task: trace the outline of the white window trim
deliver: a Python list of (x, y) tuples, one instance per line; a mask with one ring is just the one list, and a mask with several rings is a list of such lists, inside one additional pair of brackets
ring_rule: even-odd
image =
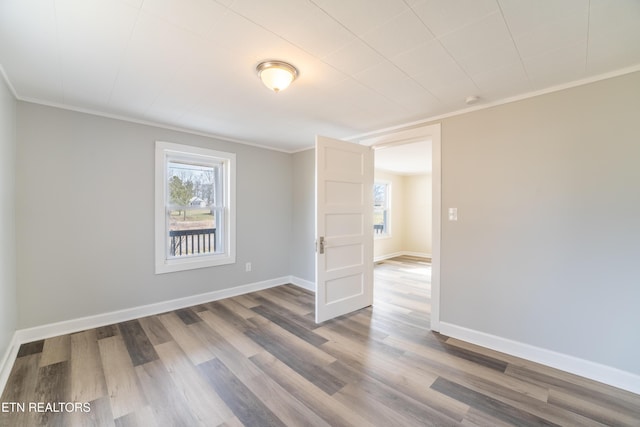
[(392, 182), (388, 180), (379, 179), (381, 180), (374, 180), (374, 185), (379, 184), (383, 184), (387, 186), (387, 195), (386, 200), (387, 208), (386, 206), (387, 214), (387, 226), (384, 234), (378, 234), (374, 233), (374, 239), (377, 240), (389, 239), (392, 238), (392, 233), (391, 218), (392, 214), (391, 210), (392, 196), (391, 194), (392, 190)]
[[(236, 259), (235, 239), (236, 233), (236, 208), (235, 204), (236, 196), (236, 154), (197, 147), (160, 141), (156, 141), (155, 160), (155, 273), (160, 274), (235, 263)], [(228, 210), (224, 216), (225, 222), (225, 249), (224, 253), (177, 259), (168, 259), (167, 253), (166, 207), (167, 170), (166, 163), (168, 154), (185, 154), (189, 156), (201, 156), (218, 160), (223, 160), (225, 164), (225, 204)]]

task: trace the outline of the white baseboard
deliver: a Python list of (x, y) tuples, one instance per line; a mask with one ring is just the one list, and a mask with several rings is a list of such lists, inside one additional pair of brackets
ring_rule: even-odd
[(4, 390), (7, 381), (17, 356), (19, 349), (20, 345), (18, 341), (17, 333), (15, 331), (3, 357), (0, 362), (0, 396)]
[(17, 343), (21, 344), (38, 340), (108, 325), (147, 316), (161, 313), (213, 301), (240, 295), (265, 289), (289, 283), (289, 276), (249, 284), (166, 301), (101, 314), (23, 329), (16, 331)]
[(432, 254), (428, 253), (413, 252), (409, 251), (407, 251), (403, 252), (403, 255), (421, 258), (427, 258), (432, 259)]
[(26, 343), (103, 326), (192, 306), (261, 290), (290, 283), (290, 276), (278, 278), (205, 293), (121, 310), (33, 327), (16, 330), (0, 365), (0, 395), (5, 386), (21, 345)]
[[(107, 313), (19, 330), (15, 332), (0, 364), (0, 392), (4, 389), (21, 344), (116, 323), (240, 295), (290, 283), (315, 293), (315, 283), (293, 276), (284, 277), (201, 294)], [(586, 360), (467, 328), (445, 322), (440, 322), (440, 333), (458, 339), (558, 369), (635, 393), (640, 395), (640, 376), (635, 374)]]
[(431, 259), (432, 255), (427, 253), (423, 253), (407, 251), (401, 251), (393, 253), (381, 255), (374, 258), (374, 262), (378, 262), (397, 257), (402, 256), (410, 256), (423, 258), (427, 258)]
[(374, 257), (374, 263), (377, 262), (383, 261), (387, 259), (390, 259), (396, 257), (401, 256), (404, 254), (401, 252), (398, 252), (394, 253), (381, 255)]
[(316, 292), (316, 286), (315, 282), (310, 281), (294, 276), (290, 276), (290, 283), (294, 285), (307, 290), (314, 293)]
[(605, 365), (561, 353), (478, 331), (441, 321), (440, 326), (440, 333), (444, 335), (514, 356), (564, 371), (635, 393), (640, 395), (640, 376)]

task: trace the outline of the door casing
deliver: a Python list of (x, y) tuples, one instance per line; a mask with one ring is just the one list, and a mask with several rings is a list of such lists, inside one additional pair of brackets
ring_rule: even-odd
[(435, 124), (418, 126), (410, 129), (395, 128), (376, 132), (375, 133), (348, 139), (361, 144), (369, 146), (375, 149), (384, 147), (407, 144), (431, 139), (432, 145), (432, 265), (431, 290), (431, 329), (436, 332), (440, 331), (440, 306), (441, 284), (440, 269), (441, 263), (441, 220), (442, 216), (441, 195), (441, 126), (439, 122)]

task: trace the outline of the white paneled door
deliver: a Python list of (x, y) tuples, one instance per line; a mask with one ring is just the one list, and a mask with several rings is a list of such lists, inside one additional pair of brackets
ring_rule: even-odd
[(316, 317), (317, 323), (372, 305), (373, 300), (373, 193), (374, 159), (373, 150), (369, 147), (316, 135)]

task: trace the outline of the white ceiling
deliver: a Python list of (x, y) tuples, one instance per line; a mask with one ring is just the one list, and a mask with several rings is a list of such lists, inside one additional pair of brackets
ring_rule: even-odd
[(402, 175), (409, 175), (432, 174), (432, 140), (398, 145), (386, 146), (375, 151), (375, 169)]
[[(343, 138), (461, 110), (468, 95), (477, 95), (485, 104), (558, 85), (640, 65), (640, 0), (190, 0), (1, 0), (0, 5), (0, 64), (19, 99), (176, 127), (291, 151), (312, 146), (315, 133)], [(254, 66), (266, 59), (288, 60), (300, 70), (300, 77), (289, 89), (278, 94), (268, 91), (257, 78)]]

